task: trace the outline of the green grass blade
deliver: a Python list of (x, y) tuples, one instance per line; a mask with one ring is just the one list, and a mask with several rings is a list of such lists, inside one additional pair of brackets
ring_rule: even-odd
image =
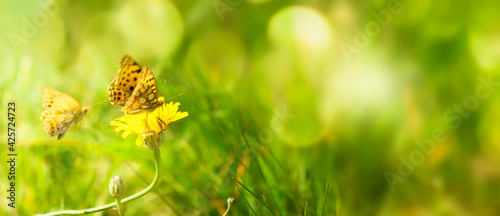
[(323, 216), (325, 206), (327, 197), (328, 195), (329, 190), (331, 181), (331, 177), (330, 176), (328, 183), (325, 195), (323, 204), (321, 214), (321, 216)]
[(236, 188), (238, 191), (240, 195), (243, 199), (252, 212), (254, 214), (252, 215), (257, 215), (253, 209), (244, 196), (238, 188), (237, 186)]
[(335, 198), (336, 200), (336, 215), (340, 215), (341, 202), (340, 198), (340, 194), (338, 189), (338, 185), (337, 181), (334, 181)]
[(246, 190), (250, 193), (270, 211), (273, 216), (275, 216), (274, 212), (259, 198), (251, 191), (245, 186), (240, 182), (234, 178), (233, 179)]

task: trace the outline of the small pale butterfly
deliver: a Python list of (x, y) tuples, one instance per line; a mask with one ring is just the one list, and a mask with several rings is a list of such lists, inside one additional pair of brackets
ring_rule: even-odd
[(51, 136), (57, 136), (58, 141), (74, 126), (82, 122), (83, 118), (87, 113), (89, 109), (88, 107), (82, 107), (78, 101), (70, 96), (49, 87), (44, 87), (42, 90), (43, 101), (42, 102), (43, 108), (45, 109), (42, 113), (40, 119), (43, 123), (44, 130)]

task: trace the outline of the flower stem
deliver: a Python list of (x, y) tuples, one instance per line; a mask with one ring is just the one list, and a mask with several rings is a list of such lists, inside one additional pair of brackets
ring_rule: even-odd
[(226, 216), (228, 213), (231, 207), (231, 206), (230, 204), (223, 215), (224, 216)]
[[(125, 204), (126, 203), (139, 198), (143, 196), (152, 190), (152, 189), (159, 181), (160, 176), (161, 156), (159, 148), (158, 148), (154, 150), (153, 149), (153, 153), (155, 161), (155, 167), (156, 171), (154, 179), (152, 183), (146, 188), (140, 192), (128, 197), (121, 200), (121, 203)], [(88, 209), (78, 210), (66, 210), (49, 213), (45, 214), (40, 214), (44, 216), (67, 215), (79, 215), (93, 213), (105, 210), (117, 206), (117, 201), (112, 203), (101, 206)]]
[(115, 198), (117, 209), (119, 216), (123, 216), (122, 205), (121, 200), (119, 198)]

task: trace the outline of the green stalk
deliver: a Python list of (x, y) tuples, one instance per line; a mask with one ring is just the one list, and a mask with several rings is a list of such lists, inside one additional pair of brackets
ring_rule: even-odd
[(117, 209), (117, 210), (119, 214), (119, 216), (123, 216), (122, 205), (121, 200), (119, 198), (115, 198)]
[[(154, 157), (155, 161), (155, 167), (156, 171), (154, 179), (152, 183), (146, 188), (140, 192), (130, 196), (121, 200), (121, 203), (125, 204), (126, 203), (139, 198), (150, 192), (155, 185), (159, 182), (160, 175), (161, 157), (160, 151), (158, 147), (157, 149), (153, 150)], [(93, 213), (101, 211), (112, 208), (116, 206), (117, 206), (117, 202), (113, 202), (105, 205), (88, 209), (78, 210), (66, 210), (49, 213), (45, 214), (40, 214), (44, 216), (67, 215), (79, 215)]]
[(224, 216), (226, 216), (228, 213), (231, 207), (231, 206), (230, 204), (223, 215)]

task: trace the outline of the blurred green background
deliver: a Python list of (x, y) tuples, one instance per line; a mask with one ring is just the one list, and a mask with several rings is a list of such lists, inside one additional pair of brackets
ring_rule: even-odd
[[(172, 100), (181, 102), (180, 111), (189, 111), (189, 117), (174, 123), (164, 135), (162, 172), (161, 181), (153, 192), (140, 199), (124, 205), (126, 215), (222, 215), (226, 208), (226, 199), (232, 196), (238, 199), (228, 215), (500, 215), (500, 145), (499, 126), (500, 95), (497, 83), (483, 84), (491, 79), (500, 81), (500, 29), (498, 25), (500, 5), (497, 1), (383, 1), (314, 0), (310, 1), (255, 0), (177, 1), (141, 0), (131, 1), (48, 1), (5, 1), (0, 2), (0, 49), (0, 92), (3, 115), (0, 122), (2, 143), (7, 140), (7, 102), (16, 101), (17, 140), (16, 209), (8, 208), (6, 196), (8, 164), (1, 162), (0, 215), (30, 215), (65, 209), (82, 209), (113, 202), (107, 188), (110, 178), (118, 174), (125, 180), (127, 196), (144, 189), (154, 177), (154, 165), (151, 150), (133, 145), (135, 138), (124, 139), (109, 125), (110, 121), (121, 116), (120, 108), (104, 103), (92, 107), (81, 129), (59, 141), (45, 133), (39, 118), (41, 111), (41, 87), (49, 86), (75, 97), (84, 106), (107, 99), (107, 86), (116, 75), (119, 57), (128, 53), (142, 66), (149, 66), (156, 75), (161, 96), (183, 95)], [(417, 142), (433, 138), (435, 131), (444, 133), (428, 153)], [(7, 144), (0, 148), (2, 162), (7, 160)], [(115, 211), (109, 210), (94, 215), (117, 215)], [(234, 179), (238, 179), (246, 188), (241, 187)]]

